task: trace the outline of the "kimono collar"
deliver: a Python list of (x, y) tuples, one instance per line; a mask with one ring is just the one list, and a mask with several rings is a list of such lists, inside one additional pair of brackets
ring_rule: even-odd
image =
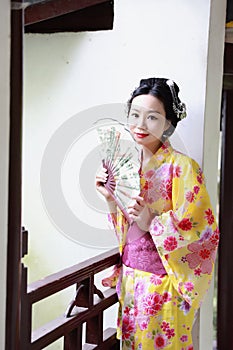
[(173, 152), (173, 148), (171, 145), (169, 140), (166, 140), (157, 151), (151, 158), (147, 164), (142, 170), (143, 173), (151, 169), (155, 169), (159, 167), (160, 165), (166, 161), (167, 157), (169, 157)]

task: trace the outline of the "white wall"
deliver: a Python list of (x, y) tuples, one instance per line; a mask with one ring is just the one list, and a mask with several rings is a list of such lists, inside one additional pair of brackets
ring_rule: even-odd
[[(210, 52), (208, 40), (214, 40), (209, 36), (211, 0), (188, 1), (184, 0), (148, 0), (143, 2), (139, 0), (115, 0), (115, 10), (114, 29), (110, 31), (47, 35), (25, 35), (25, 90), (24, 139), (23, 223), (30, 232), (30, 253), (25, 262), (30, 266), (29, 275), (31, 281), (97, 254), (103, 250), (77, 244), (58, 232), (47, 216), (41, 200), (39, 175), (45, 149), (57, 129), (81, 111), (94, 106), (112, 103), (124, 103), (141, 78), (153, 76), (161, 76), (173, 78), (181, 88), (181, 97), (188, 107), (188, 118), (179, 125), (177, 131), (179, 147), (202, 164), (203, 156), (204, 116), (207, 112), (206, 105), (207, 64)], [(212, 88), (217, 88), (216, 93), (219, 97), (219, 78), (222, 73), (216, 71), (214, 61), (211, 70), (219, 77), (213, 83)], [(85, 154), (89, 146), (85, 146), (85, 137), (76, 143)], [(80, 127), (89, 128), (88, 120), (83, 119), (80, 113)], [(219, 99), (212, 101), (212, 108), (218, 111)], [(222, 25), (224, 4), (219, 5), (221, 12), (220, 25)], [(221, 58), (222, 52), (215, 52), (215, 57)], [(61, 298), (59, 307), (63, 307), (65, 301)], [(93, 228), (93, 241), (96, 242), (97, 238)], [(44, 318), (39, 310), (36, 318)], [(221, 41), (221, 36), (216, 40)]]
[(0, 255), (1, 259), (0, 270), (0, 279), (1, 283), (0, 294), (0, 348), (5, 349), (5, 316), (6, 304), (5, 306), (6, 298), (6, 271), (7, 249), (7, 213), (8, 191), (8, 160), (9, 152), (8, 148), (9, 138), (9, 77), (10, 51), (10, 6), (8, 0), (4, 0), (1, 2), (0, 21), (0, 42), (1, 46), (0, 59), (0, 111), (1, 115), (0, 122), (0, 194), (0, 230), (1, 234)]

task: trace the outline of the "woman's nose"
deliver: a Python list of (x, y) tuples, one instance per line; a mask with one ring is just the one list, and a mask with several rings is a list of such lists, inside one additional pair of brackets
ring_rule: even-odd
[(145, 119), (142, 115), (138, 118), (138, 121), (137, 126), (141, 128), (145, 128), (146, 124)]

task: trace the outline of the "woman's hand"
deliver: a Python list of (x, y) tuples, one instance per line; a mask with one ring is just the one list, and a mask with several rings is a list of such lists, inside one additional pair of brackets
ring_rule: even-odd
[(107, 202), (109, 208), (109, 212), (112, 213), (116, 213), (117, 209), (116, 203), (115, 202), (104, 185), (107, 181), (108, 177), (107, 169), (103, 167), (96, 175), (95, 182), (97, 191), (102, 194), (105, 198)]
[(147, 205), (144, 200), (143, 197), (137, 196), (133, 198), (133, 202), (128, 207), (128, 212), (131, 219), (136, 222), (140, 229), (145, 230), (143, 231), (148, 231), (150, 226), (151, 222), (155, 215)]
[(112, 199), (109, 193), (105, 187), (104, 185), (107, 181), (108, 177), (107, 169), (103, 167), (96, 175), (95, 182), (96, 183), (96, 187), (97, 191), (103, 195), (107, 201)]

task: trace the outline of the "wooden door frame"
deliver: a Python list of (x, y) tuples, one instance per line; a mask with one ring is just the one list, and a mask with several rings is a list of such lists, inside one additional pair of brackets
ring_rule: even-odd
[(221, 168), (220, 187), (220, 220), (219, 224), (220, 228), (220, 242), (219, 251), (218, 274), (218, 295), (217, 318), (217, 346), (218, 350), (233, 349), (233, 340), (232, 336), (233, 330), (233, 300), (232, 298), (233, 284), (232, 272), (233, 268), (233, 260), (232, 256), (233, 246), (233, 180), (232, 182), (233, 166), (232, 158), (233, 150), (233, 65), (233, 43), (231, 44), (226, 44), (225, 49), (224, 80), (223, 78), (223, 91), (222, 132)]
[[(77, 10), (84, 11), (87, 7), (86, 18), (86, 24), (84, 19), (81, 25), (87, 28), (90, 24), (90, 15), (93, 15), (94, 5), (103, 10), (101, 20), (91, 21), (92, 30), (112, 29), (113, 25), (113, 0), (82, 0), (78, 2), (75, 0), (71, 0), (68, 5), (67, 0), (51, 0), (41, 1), (41, 3), (33, 4), (27, 8), (27, 16), (25, 16), (25, 3), (21, 0), (15, 1), (11, 0), (11, 49), (10, 72), (10, 111), (9, 154), (9, 173), (8, 196), (8, 230), (7, 253), (6, 320), (5, 343), (5, 350), (16, 350), (20, 349), (21, 299), (21, 289), (22, 267), (21, 263), (22, 249), (22, 234), (21, 223), (22, 201), (22, 155), (23, 113), (23, 39), (25, 27), (24, 19), (26, 18), (29, 25), (33, 19), (33, 25), (41, 21), (41, 18), (34, 18), (39, 9), (43, 20), (51, 18), (55, 19), (60, 16), (68, 14), (59, 24), (62, 31), (66, 23), (69, 23), (69, 14), (75, 14), (72, 18), (76, 24), (75, 15), (78, 19), (81, 14)], [(73, 25), (69, 31), (79, 31), (82, 29)], [(49, 20), (47, 20), (45, 25), (49, 25)]]
[(5, 350), (14, 350), (19, 349), (20, 333), (20, 310), (21, 288), (21, 206), (22, 160), (22, 114), (23, 90), (22, 86), (23, 82), (23, 0), (18, 0), (17, 5), (17, 9), (12, 8), (11, 13), (11, 50), (10, 73), (10, 119), (9, 170), (8, 205), (8, 235), (7, 258), (7, 289), (6, 312), (6, 325)]

